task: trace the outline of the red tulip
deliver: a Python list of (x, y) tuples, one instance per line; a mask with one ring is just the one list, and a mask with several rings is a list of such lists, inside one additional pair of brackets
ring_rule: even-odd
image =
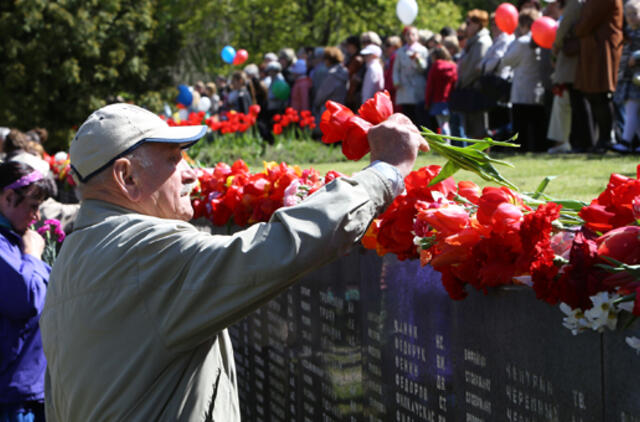
[(493, 231), (501, 234), (520, 229), (519, 228), (523, 218), (523, 212), (515, 205), (504, 201), (497, 206), (492, 215), (491, 219)]
[(466, 210), (462, 207), (458, 205), (449, 205), (444, 207), (425, 209), (418, 212), (417, 219), (426, 222), (443, 236), (448, 236), (456, 233), (469, 225), (469, 216)]
[(376, 125), (384, 121), (393, 114), (393, 105), (389, 93), (386, 91), (377, 92), (373, 97), (369, 99), (359, 108), (358, 113), (361, 117), (374, 125)]
[(640, 264), (640, 226), (626, 226), (614, 229), (608, 232), (596, 240), (598, 247), (598, 257), (608, 257), (630, 265)]
[(480, 199), (481, 193), (480, 189), (478, 185), (471, 181), (459, 181), (458, 184), (458, 195), (468, 200), (474, 204), (478, 204)]
[(322, 139), (323, 143), (334, 143), (343, 140), (345, 136), (346, 129), (345, 125), (354, 114), (350, 109), (338, 103), (331, 101), (327, 101), (325, 105), (326, 109), (322, 116), (320, 124), (320, 128), (323, 134)]
[(505, 187), (494, 187), (490, 186), (484, 188), (478, 203), (479, 205), (477, 215), (477, 219), (481, 224), (490, 225), (492, 224), (492, 217), (495, 210), (501, 203), (506, 202), (513, 204), (517, 204), (521, 202), (511, 190)]
[(260, 105), (256, 104), (249, 106), (249, 111), (250, 115), (257, 116), (260, 112), (261, 110)]
[(357, 116), (352, 116), (346, 125), (345, 139), (342, 144), (342, 151), (346, 158), (356, 161), (360, 159), (370, 151), (367, 135), (368, 131), (373, 125), (367, 121)]

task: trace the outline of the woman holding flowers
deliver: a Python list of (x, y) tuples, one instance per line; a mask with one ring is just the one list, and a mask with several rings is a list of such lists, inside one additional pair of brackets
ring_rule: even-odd
[(52, 181), (25, 164), (17, 162), (0, 163), (0, 391), (0, 422), (33, 421), (44, 421), (44, 375), (46, 364), (43, 352), (38, 321), (44, 302), (50, 269), (41, 259), (45, 244), (44, 239), (35, 231), (29, 228), (34, 220), (39, 218), (38, 208), (45, 199), (54, 194), (55, 186)]

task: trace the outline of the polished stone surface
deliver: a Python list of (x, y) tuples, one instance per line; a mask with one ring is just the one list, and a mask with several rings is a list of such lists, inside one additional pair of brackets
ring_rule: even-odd
[(235, 350), (243, 417), (247, 421), (500, 421), (535, 422), (640, 421), (640, 404), (635, 374), (640, 372), (640, 357), (624, 343), (624, 338), (634, 332), (590, 333), (573, 336), (562, 324), (562, 314), (557, 308), (538, 301), (530, 289), (522, 287), (497, 289), (487, 295), (473, 291), (465, 301), (451, 301), (443, 288), (437, 272), (414, 261), (399, 262), (389, 255), (383, 259), (361, 249), (307, 276), (274, 300), (230, 328)]

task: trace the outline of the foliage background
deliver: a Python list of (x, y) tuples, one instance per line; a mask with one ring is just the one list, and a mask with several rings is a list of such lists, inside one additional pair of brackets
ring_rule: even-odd
[[(277, 51), (283, 47), (336, 45), (348, 35), (373, 30), (384, 36), (399, 33), (403, 27), (395, 14), (396, 0), (153, 0), (2, 0), (0, 4), (0, 106), (0, 126), (10, 126), (25, 130), (38, 126), (47, 128), (50, 132), (49, 150), (65, 149), (76, 127), (93, 111), (117, 95), (158, 112), (164, 101), (172, 102), (178, 83), (191, 84), (198, 80), (211, 80), (215, 74), (228, 74), (233, 68), (223, 63), (219, 54), (224, 45), (248, 49), (251, 61), (269, 51)], [(460, 23), (466, 10), (477, 7), (493, 11), (499, 0), (418, 0), (419, 12), (415, 26), (437, 31), (444, 25), (455, 27)]]

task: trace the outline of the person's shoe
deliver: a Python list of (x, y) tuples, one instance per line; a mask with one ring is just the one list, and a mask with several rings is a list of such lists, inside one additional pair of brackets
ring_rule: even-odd
[(597, 144), (591, 148), (590, 148), (588, 152), (594, 154), (604, 154), (613, 146), (610, 144), (601, 144), (599, 143)]
[(613, 145), (612, 144), (611, 150), (622, 154), (626, 154), (632, 152), (633, 150), (629, 142), (623, 141), (621, 141), (617, 143)]
[(569, 144), (565, 142), (566, 143), (561, 143), (555, 146), (548, 149), (546, 153), (553, 154), (562, 154), (571, 152), (571, 148)]

